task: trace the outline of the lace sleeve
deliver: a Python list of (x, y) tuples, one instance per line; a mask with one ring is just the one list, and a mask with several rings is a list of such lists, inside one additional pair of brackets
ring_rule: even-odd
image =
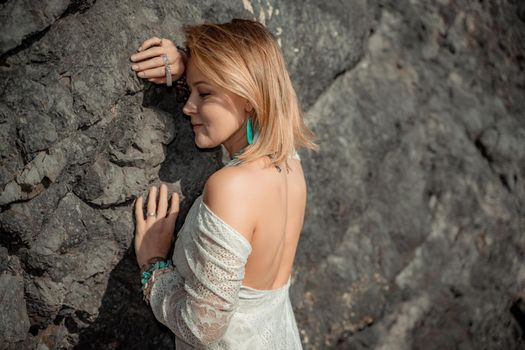
[(226, 332), (231, 317), (236, 309), (238, 302), (238, 295), (244, 275), (244, 270), (247, 258), (251, 252), (251, 246), (248, 240), (225, 222), (208, 208), (204, 202), (200, 202), (196, 216), (195, 225), (190, 229), (191, 241), (184, 249), (189, 267), (193, 274), (182, 283), (175, 281), (175, 275), (171, 273), (162, 274), (151, 289), (150, 304), (157, 319), (171, 329), (178, 338), (195, 347), (209, 346), (219, 341)]

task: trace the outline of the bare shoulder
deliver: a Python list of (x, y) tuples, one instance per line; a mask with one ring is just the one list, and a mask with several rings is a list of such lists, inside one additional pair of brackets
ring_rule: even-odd
[(250, 178), (248, 169), (240, 167), (224, 167), (211, 175), (206, 182), (203, 191), (203, 201), (209, 209), (226, 223), (251, 242), (255, 228), (255, 216), (254, 185), (253, 178)]

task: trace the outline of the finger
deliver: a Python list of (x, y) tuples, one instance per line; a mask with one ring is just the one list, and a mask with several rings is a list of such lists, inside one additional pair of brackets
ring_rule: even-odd
[(162, 54), (164, 49), (159, 46), (156, 46), (139, 52), (134, 54), (130, 57), (132, 62), (139, 62), (152, 57), (159, 56)]
[(149, 39), (148, 39), (141, 44), (141, 46), (139, 46), (139, 51), (141, 51), (145, 50), (154, 45), (160, 45), (161, 40), (157, 37), (153, 37)]
[(149, 78), (148, 81), (158, 84), (162, 84), (166, 82), (165, 79), (166, 78)]
[[(144, 78), (158, 78), (165, 77), (165, 66), (161, 66), (163, 67), (159, 67), (138, 72), (139, 77)], [(179, 72), (179, 67), (181, 66), (176, 66), (172, 64), (170, 64), (170, 71), (172, 76), (176, 76), (179, 77), (181, 76), (183, 72)]]
[(144, 70), (137, 73), (139, 77), (144, 78), (159, 78), (165, 76), (165, 67), (163, 66), (161, 67), (160, 67)]
[(137, 232), (140, 233), (144, 232), (145, 226), (144, 216), (143, 209), (143, 203), (142, 196), (140, 196), (136, 199), (135, 204), (135, 212), (136, 222)]
[[(152, 213), (156, 213), (156, 204), (157, 190), (155, 186), (152, 186), (148, 194), (147, 214)], [(146, 221), (155, 221), (156, 217), (154, 216), (149, 216), (148, 214)]]
[(180, 199), (178, 193), (174, 192), (171, 197), (170, 205), (170, 209), (167, 215), (166, 222), (166, 224), (168, 232), (172, 233), (174, 232), (176, 220), (178, 216), (180, 203)]
[(166, 38), (162, 38), (161, 46), (165, 46), (169, 44), (169, 45), (174, 46), (175, 46), (173, 42), (170, 39)]
[(159, 196), (159, 200), (157, 212), (157, 217), (160, 218), (165, 218), (166, 216), (167, 208), (168, 204), (168, 200), (167, 195), (168, 197), (168, 192), (166, 184), (162, 184), (160, 185)]
[(136, 71), (142, 71), (148, 69), (160, 67), (164, 67), (164, 62), (162, 57), (161, 56), (157, 56), (157, 57), (139, 63), (135, 63), (132, 65), (132, 69)]

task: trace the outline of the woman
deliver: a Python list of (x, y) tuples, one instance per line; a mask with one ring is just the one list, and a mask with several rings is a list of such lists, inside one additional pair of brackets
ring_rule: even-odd
[(200, 196), (191, 207), (176, 240), (172, 260), (167, 260), (179, 207), (179, 195), (172, 194), (169, 211), (167, 187), (162, 183), (158, 200), (155, 186), (148, 193), (147, 216), (144, 220), (142, 196), (136, 200), (135, 211), (137, 224), (135, 247), (138, 263), (141, 268), (145, 301), (149, 301), (156, 318), (175, 333), (176, 348), (243, 349), (302, 349), (288, 291), (295, 254), (303, 222), (306, 203), (306, 184), (296, 147), (319, 148), (312, 140), (314, 135), (304, 124), (297, 98), (280, 50), (273, 35), (257, 21), (235, 19), (228, 23), (198, 25), (185, 28), (186, 52), (179, 50), (170, 40), (155, 38), (147, 39), (132, 58), (138, 76), (162, 85), (185, 76), (190, 94), (183, 108), (184, 114), (190, 116), (197, 147), (211, 149), (220, 145), (228, 158), (227, 164), (209, 177)]

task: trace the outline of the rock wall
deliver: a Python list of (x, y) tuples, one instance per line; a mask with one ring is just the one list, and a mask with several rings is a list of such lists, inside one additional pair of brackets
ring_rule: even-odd
[(223, 22), (238, 17), (259, 19), (277, 36), (311, 128), (317, 134), (321, 150), (317, 153), (299, 151), (309, 186), (308, 207), (292, 280), (291, 296), (305, 349), (519, 349), (525, 347), (525, 56), (525, 3), (508, 0), (482, 1), (315, 1), (143, 1), (47, 0), (38, 4), (25, 0), (9, 0), (0, 2), (0, 189), (0, 349), (118, 349), (174, 348), (172, 331), (158, 323), (141, 298), (139, 275), (133, 251), (133, 199), (161, 181), (184, 195), (176, 231), (180, 229), (189, 206), (200, 193), (208, 176), (220, 167), (220, 149), (201, 151), (194, 146), (191, 129), (173, 90), (142, 81), (130, 69), (129, 57), (143, 40), (156, 34), (182, 43), (181, 26), (188, 23)]

